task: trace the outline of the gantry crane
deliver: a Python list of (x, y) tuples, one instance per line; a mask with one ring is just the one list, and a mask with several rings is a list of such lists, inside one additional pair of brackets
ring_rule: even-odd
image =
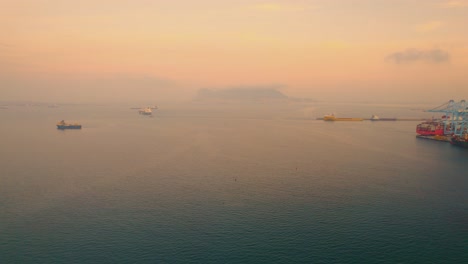
[(432, 109), (426, 110), (426, 112), (432, 112), (445, 113), (442, 117), (442, 121), (444, 124), (444, 134), (448, 135), (451, 134), (461, 136), (462, 134), (467, 132), (468, 126), (468, 105), (464, 99), (456, 103), (454, 100), (451, 100), (439, 106)]

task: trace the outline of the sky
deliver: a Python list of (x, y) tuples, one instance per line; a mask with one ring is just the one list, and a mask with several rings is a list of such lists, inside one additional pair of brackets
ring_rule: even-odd
[(150, 98), (156, 100), (189, 100), (201, 88), (218, 89), (237, 87), (280, 87), (281, 91), (289, 96), (328, 100), (437, 101), (468, 99), (468, 0), (274, 0), (268, 1), (246, 0), (79, 0), (0, 0), (0, 100), (16, 100), (82, 102), (141, 100)]

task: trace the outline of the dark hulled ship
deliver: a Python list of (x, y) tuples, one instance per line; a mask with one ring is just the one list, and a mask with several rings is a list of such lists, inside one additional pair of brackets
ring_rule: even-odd
[(69, 129), (80, 129), (82, 128), (81, 124), (75, 123), (67, 123), (63, 120), (61, 120), (61, 121), (57, 123), (57, 129), (62, 129), (60, 130)]

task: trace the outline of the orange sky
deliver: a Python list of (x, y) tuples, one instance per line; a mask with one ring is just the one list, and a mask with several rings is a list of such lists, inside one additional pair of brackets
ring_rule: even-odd
[(0, 95), (2, 99), (46, 100), (48, 95), (55, 100), (66, 100), (71, 93), (78, 100), (105, 100), (111, 90), (117, 94), (128, 95), (135, 89), (151, 90), (151, 96), (190, 99), (198, 88), (221, 88), (237, 86), (256, 86), (282, 85), (286, 94), (297, 97), (328, 98), (352, 98), (381, 96), (398, 99), (404, 95), (411, 98), (435, 99), (468, 98), (468, 30), (468, 1), (418, 0), (349, 0), (248, 1), (244, 0), (228, 1), (204, 0), (193, 1), (125, 0), (69, 0), (24, 0), (10, 1), (0, 0)]

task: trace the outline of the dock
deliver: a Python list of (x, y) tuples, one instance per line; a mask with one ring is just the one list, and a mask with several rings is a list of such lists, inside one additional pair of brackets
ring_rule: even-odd
[[(382, 118), (378, 119), (366, 118), (355, 118), (357, 119), (361, 119), (365, 121), (377, 121), (375, 122), (384, 121), (388, 122), (391, 121), (426, 121), (431, 119), (425, 118)], [(318, 118), (315, 119), (317, 120), (324, 120), (324, 118), (322, 117)]]
[(431, 140), (445, 142), (449, 142), (451, 141), (451, 137), (449, 136), (437, 136), (439, 135), (434, 136), (430, 136), (416, 135), (416, 138)]
[(373, 121), (426, 121), (429, 119), (425, 118), (382, 118), (378, 119), (364, 118), (364, 120)]

